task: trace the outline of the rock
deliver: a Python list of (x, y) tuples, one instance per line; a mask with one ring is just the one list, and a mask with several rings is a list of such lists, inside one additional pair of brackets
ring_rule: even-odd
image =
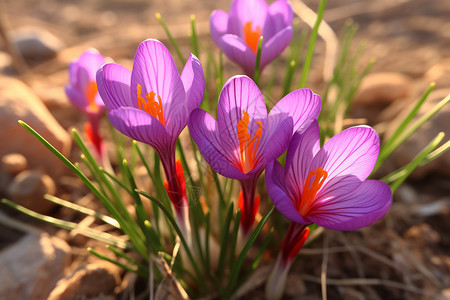
[(114, 289), (120, 283), (120, 270), (117, 266), (105, 261), (97, 261), (94, 263), (84, 265), (75, 270), (73, 273), (59, 281), (53, 291), (49, 295), (48, 300), (67, 300), (90, 299), (102, 295), (112, 294)]
[(357, 118), (367, 118), (367, 123), (373, 125), (380, 122), (380, 114), (387, 106), (394, 104), (405, 105), (405, 100), (409, 100), (412, 94), (411, 83), (409, 78), (399, 73), (373, 73), (375, 74), (370, 74), (364, 78), (360, 87), (356, 94), (350, 110), (350, 116)]
[(0, 293), (2, 299), (25, 299), (42, 300), (46, 299), (58, 280), (63, 276), (64, 269), (68, 265), (70, 258), (70, 247), (63, 240), (43, 234), (39, 235), (35, 234), (28, 234), (16, 243), (3, 250), (0, 254)]
[[(450, 135), (450, 104), (447, 104), (434, 116), (415, 132), (397, 149), (392, 154), (392, 160), (396, 167), (400, 167), (405, 165), (411, 161), (440, 131), (445, 133), (444, 143)], [(410, 176), (415, 179), (420, 179), (431, 173), (440, 174), (450, 178), (450, 152), (447, 152), (435, 160), (427, 164), (416, 169)], [(413, 121), (414, 122), (428, 112), (440, 101), (450, 94), (450, 88), (445, 89), (439, 89), (432, 92)], [(411, 106), (406, 109), (403, 108), (402, 113), (393, 121), (389, 127), (390, 131), (387, 132), (387, 137), (391, 136), (393, 132), (411, 109)]]
[(19, 80), (4, 76), (0, 76), (0, 129), (0, 140), (4, 141), (0, 149), (0, 157), (10, 153), (19, 153), (26, 157), (29, 167), (33, 169), (39, 169), (55, 178), (60, 176), (68, 171), (67, 167), (52, 153), (46, 148), (31, 134), (16, 122), (21, 119), (33, 128), (65, 156), (69, 156), (71, 144), (71, 137), (59, 124), (40, 100), (26, 85)]
[(0, 51), (0, 73), (7, 73), (12, 71), (12, 60), (9, 54), (8, 54), (4, 52)]
[(30, 170), (26, 170), (17, 175), (10, 184), (7, 190), (7, 193), (11, 200), (36, 212), (44, 214), (49, 213), (55, 204), (43, 198), (44, 194), (54, 194), (56, 191), (56, 187), (54, 181), (49, 176), (38, 171)]
[(400, 99), (408, 98), (411, 94), (411, 80), (403, 74), (391, 72), (381, 72), (367, 75), (363, 80), (358, 91), (355, 96), (353, 104), (356, 106), (361, 105), (371, 105), (376, 104), (385, 105)]
[(35, 26), (25, 26), (12, 31), (11, 35), (11, 39), (13, 43), (15, 43), (24, 58), (34, 60), (44, 60), (49, 59), (55, 57), (58, 52), (65, 47), (64, 43), (57, 37), (53, 34), (47, 30), (43, 28)]
[(26, 158), (22, 155), (18, 153), (12, 153), (6, 155), (1, 158), (1, 163), (0, 168), (6, 173), (11, 175), (15, 175), (25, 170), (27, 166), (27, 162)]

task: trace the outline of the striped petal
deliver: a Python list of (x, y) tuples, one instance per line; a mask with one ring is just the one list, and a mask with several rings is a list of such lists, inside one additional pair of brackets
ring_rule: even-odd
[(219, 97), (217, 117), (219, 131), (222, 147), (230, 156), (235, 152), (235, 157), (239, 156), (236, 151), (240, 148), (237, 127), (238, 123), (243, 117), (243, 110), (249, 115), (250, 123), (250, 128), (249, 133), (253, 136), (255, 130), (259, 127), (255, 122), (267, 118), (267, 112), (264, 100), (260, 91), (256, 84), (251, 79), (246, 76), (234, 76), (226, 82)]
[(371, 225), (383, 217), (390, 208), (392, 200), (392, 194), (390, 188), (386, 183), (376, 180), (366, 180), (360, 184), (358, 188), (352, 190), (347, 193), (335, 196), (330, 192), (329, 199), (313, 206), (308, 216), (308, 220), (326, 228), (337, 230), (356, 230)]
[(349, 128), (338, 134), (329, 140), (317, 154), (311, 164), (310, 171), (320, 167), (329, 173), (318, 196), (327, 194), (328, 184), (333, 178), (343, 178), (348, 175), (354, 176), (361, 181), (365, 180), (371, 173), (378, 157), (379, 149), (379, 138), (375, 130), (367, 126), (358, 126)]
[(194, 109), (199, 107), (202, 101), (204, 93), (205, 85), (205, 80), (201, 63), (195, 55), (191, 54), (189, 58), (186, 63), (181, 75), (181, 79), (186, 93), (186, 98), (188, 106), (188, 112), (190, 113)]
[(130, 88), (131, 74), (129, 70), (122, 66), (114, 63), (105, 64), (105, 65), (97, 71), (97, 84), (99, 93), (108, 110), (113, 110), (122, 107), (138, 107), (137, 101), (133, 102), (130, 92)]
[(117, 109), (113, 110), (108, 113), (108, 118), (113, 126), (124, 135), (141, 142), (147, 143), (161, 153), (174, 142), (170, 135), (167, 132), (165, 127), (157, 119), (143, 111), (135, 108), (126, 107), (122, 107)]
[(303, 131), (310, 124), (311, 120), (317, 119), (320, 113), (321, 107), (321, 101), (320, 96), (305, 88), (296, 90), (283, 97), (272, 109), (269, 114), (269, 118), (280, 120), (285, 118), (288, 116), (292, 117), (294, 124), (293, 131)]
[(134, 103), (138, 103), (137, 96), (137, 86), (141, 84), (142, 88), (141, 96), (145, 97), (145, 94), (151, 91), (162, 98), (164, 120), (167, 129), (173, 136), (178, 135), (187, 123), (188, 112), (184, 88), (183, 84), (171, 54), (163, 44), (156, 40), (150, 39), (143, 42), (139, 45), (135, 55), (131, 79), (131, 96)]
[(191, 135), (205, 160), (211, 167), (214, 170), (218, 173), (226, 177), (238, 179), (246, 179), (250, 176), (244, 174), (239, 170), (234, 167), (234, 157), (228, 157), (222, 148), (220, 141), (220, 135), (218, 129), (218, 125), (215, 119), (210, 114), (205, 111), (200, 109), (196, 109), (191, 113), (188, 124)]
[(284, 170), (278, 161), (274, 160), (267, 165), (265, 175), (265, 180), (268, 194), (274, 205), (280, 213), (289, 219), (295, 222), (304, 224), (308, 224), (312, 223), (303, 218), (298, 212), (286, 189), (285, 182)]

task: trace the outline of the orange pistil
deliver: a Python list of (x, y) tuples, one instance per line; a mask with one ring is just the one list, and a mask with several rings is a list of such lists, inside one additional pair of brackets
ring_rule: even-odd
[(243, 118), (238, 122), (237, 127), (237, 131), (240, 148), (240, 157), (241, 163), (240, 168), (242, 172), (247, 173), (254, 169), (255, 165), (255, 159), (261, 137), (262, 131), (262, 123), (259, 121), (256, 122), (259, 126), (252, 138), (248, 130), (249, 120), (249, 116), (247, 112), (243, 111)]
[(244, 40), (245, 42), (253, 51), (256, 54), (260, 37), (261, 35), (261, 30), (260, 26), (257, 26), (255, 30), (252, 30), (252, 23), (253, 22), (249, 21), (244, 24), (243, 28)]
[(88, 101), (89, 107), (91, 111), (96, 111), (98, 110), (98, 106), (95, 102), (96, 94), (97, 96), (98, 90), (97, 85), (95, 81), (89, 81), (85, 88), (85, 96)]
[(156, 93), (152, 91), (149, 92), (145, 94), (145, 99), (141, 96), (141, 92), (142, 88), (141, 85), (137, 85), (137, 94), (139, 109), (140, 109), (146, 112), (154, 117), (158, 120), (165, 126), (165, 121), (164, 121), (162, 101), (160, 96), (158, 94), (158, 98), (157, 100), (155, 99)]
[[(302, 195), (300, 203), (297, 209), (298, 211), (303, 217), (307, 215), (311, 207), (313, 200), (322, 186), (326, 179), (328, 175), (326, 171), (319, 167), (315, 170), (310, 172), (306, 180), (305, 186), (304, 186)], [(311, 181), (312, 177), (314, 177), (312, 183)]]

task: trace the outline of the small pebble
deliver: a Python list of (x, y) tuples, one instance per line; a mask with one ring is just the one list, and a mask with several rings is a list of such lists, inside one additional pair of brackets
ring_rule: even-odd
[(27, 161), (25, 157), (21, 154), (17, 153), (13, 153), (5, 155), (1, 158), (1, 167), (5, 173), (12, 175), (15, 175), (25, 170), (27, 166)]

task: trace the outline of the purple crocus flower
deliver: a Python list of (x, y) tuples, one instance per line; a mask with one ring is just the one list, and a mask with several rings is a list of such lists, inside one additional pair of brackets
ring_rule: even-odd
[(114, 63), (105, 64), (97, 73), (97, 81), (100, 94), (109, 110), (108, 117), (113, 126), (122, 133), (134, 139), (148, 144), (154, 148), (159, 155), (166, 175), (168, 193), (185, 234), (189, 231), (188, 206), (181, 165), (175, 162), (175, 146), (179, 135), (187, 123), (190, 112), (199, 106), (202, 100), (204, 91), (204, 77), (202, 67), (199, 60), (191, 54), (180, 76), (172, 57), (166, 47), (157, 40), (150, 39), (143, 42), (137, 47), (132, 72), (122, 66)]
[(365, 179), (370, 175), (377, 160), (379, 152), (379, 138), (375, 130), (367, 126), (358, 126), (347, 129), (333, 137), (320, 149), (319, 124), (315, 121), (302, 133), (295, 133), (289, 145), (284, 169), (278, 161), (270, 162), (266, 169), (266, 184), (268, 193), (276, 208), (292, 222), (281, 251), (274, 272), (273, 279), (269, 280), (266, 291), (271, 293), (270, 299), (277, 299), (272, 294), (285, 283), (280, 283), (281, 275), (286, 273), (302, 245), (301, 240), (308, 225), (314, 223), (329, 229), (340, 230), (356, 230), (370, 225), (382, 218), (390, 208), (392, 200), (392, 194), (388, 185), (382, 181)]
[(241, 66), (247, 75), (253, 76), (255, 66), (257, 49), (260, 37), (263, 36), (260, 70), (273, 60), (289, 45), (293, 35), (292, 23), (293, 19), (293, 13), (292, 8), (289, 2), (285, 0), (278, 0), (269, 5), (263, 0), (234, 0), (231, 5), (229, 14), (222, 10), (216, 10), (211, 14), (210, 21), (210, 30), (212, 38), (215, 42), (230, 59)]
[(104, 152), (102, 140), (99, 134), (99, 123), (101, 118), (105, 112), (105, 107), (97, 89), (96, 78), (95, 78), (97, 70), (105, 63), (105, 59), (96, 49), (88, 49), (77, 59), (71, 62), (69, 66), (69, 77), (70, 83), (65, 88), (66, 95), (74, 106), (85, 113), (89, 121), (85, 126), (85, 133), (87, 138), (94, 146), (100, 156), (103, 156), (103, 152)]
[(262, 94), (255, 83), (248, 76), (236, 76), (229, 79), (225, 84), (219, 97), (217, 117), (217, 121), (206, 111), (199, 109), (194, 110), (190, 117), (188, 125), (192, 136), (207, 163), (218, 173), (226, 177), (237, 179), (241, 182), (242, 191), (239, 197), (239, 205), (241, 209), (241, 225), (243, 236), (247, 235), (254, 222), (255, 215), (259, 208), (259, 197), (255, 198), (256, 181), (268, 162), (278, 157), (285, 151), (294, 131), (300, 130), (319, 115), (321, 103), (319, 96), (308, 89), (297, 90), (287, 95), (275, 105), (268, 115)]

